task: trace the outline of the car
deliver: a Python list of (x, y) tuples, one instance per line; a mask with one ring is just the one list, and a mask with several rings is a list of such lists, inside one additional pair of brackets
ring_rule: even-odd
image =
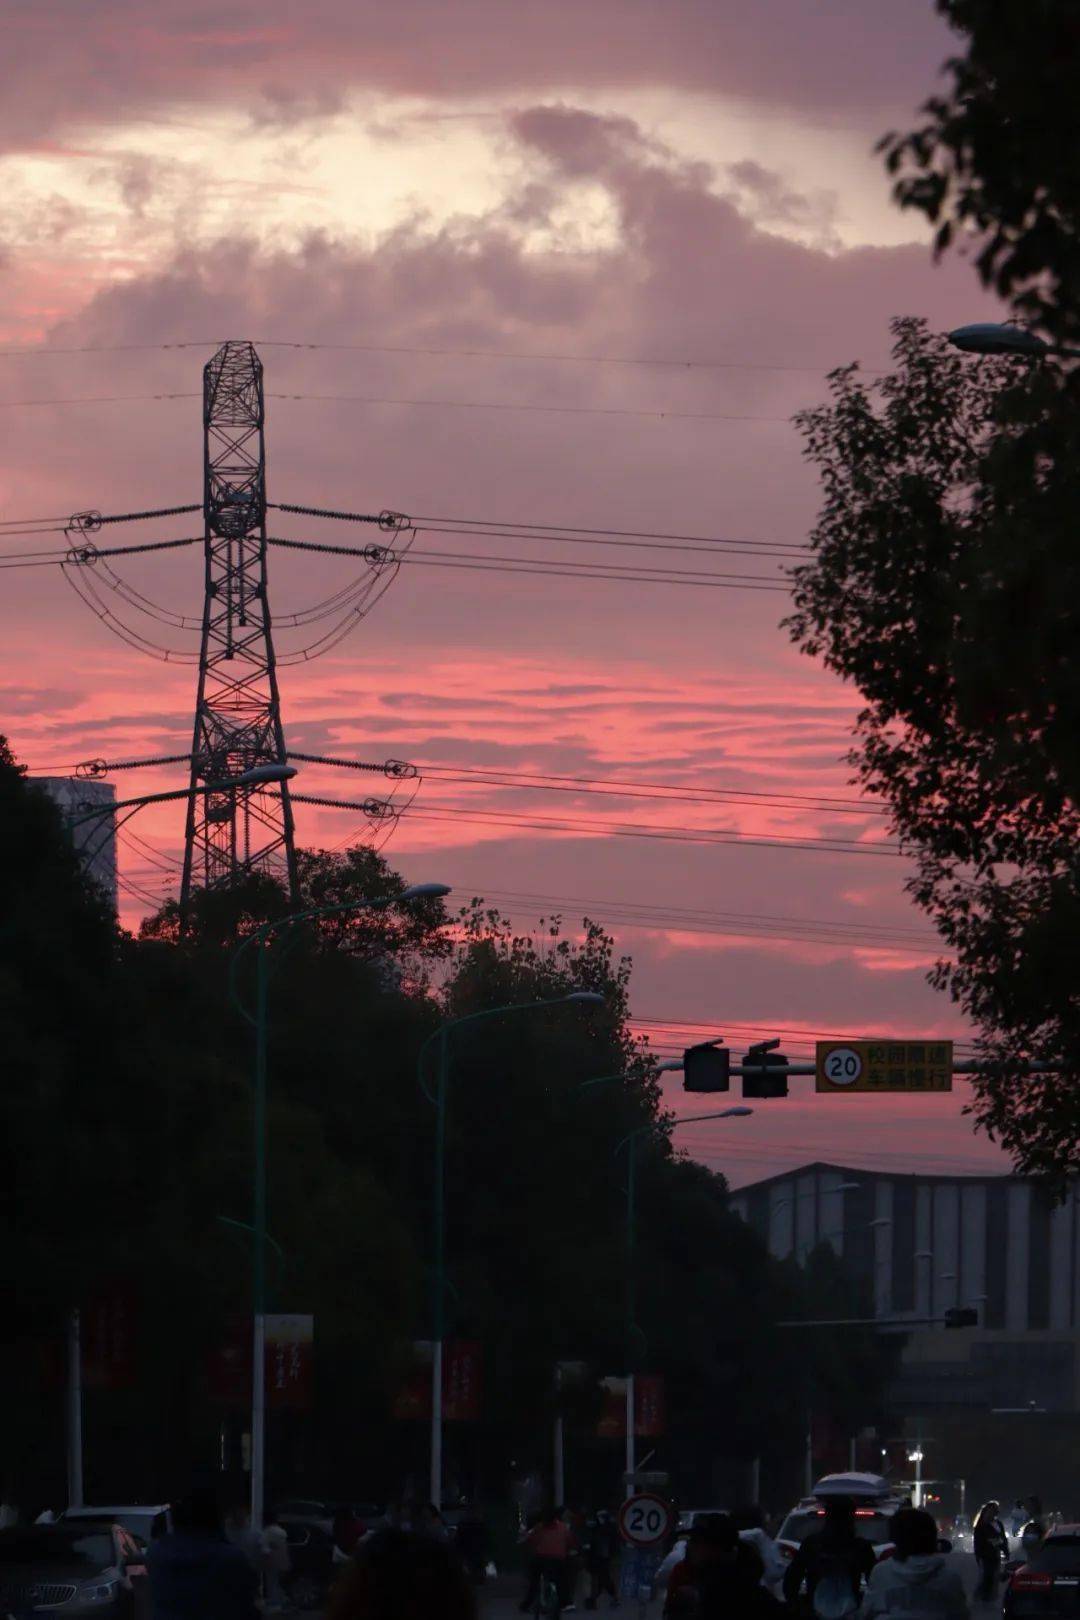
[(150, 1620), (150, 1598), (144, 1551), (132, 1534), (116, 1521), (100, 1521), (80, 1517), (77, 1521), (19, 1527), (0, 1531), (0, 1614), (18, 1616), (80, 1616), (87, 1620)]
[(892, 1555), (891, 1519), (895, 1512), (907, 1503), (882, 1476), (850, 1472), (825, 1476), (817, 1482), (811, 1494), (800, 1501), (781, 1524), (776, 1540), (781, 1559), (790, 1562), (803, 1541), (810, 1533), (823, 1527), (827, 1502), (830, 1498), (847, 1497), (855, 1503), (856, 1533), (871, 1543), (876, 1559)]
[(1003, 1615), (1006, 1620), (1024, 1620), (1028, 1617), (1037, 1617), (1041, 1620), (1056, 1620), (1060, 1617), (1080, 1615), (1080, 1524), (1060, 1524), (1051, 1529), (1042, 1541), (1008, 1577), (1003, 1594)]
[(69, 1507), (61, 1516), (59, 1522), (68, 1524), (88, 1521), (116, 1523), (133, 1536), (144, 1550), (152, 1540), (171, 1529), (170, 1504), (130, 1504), (116, 1506), (89, 1506)]

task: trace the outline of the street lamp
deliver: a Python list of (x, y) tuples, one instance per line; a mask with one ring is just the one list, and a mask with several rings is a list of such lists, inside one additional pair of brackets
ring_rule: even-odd
[[(254, 1529), (262, 1529), (265, 1471), (265, 1342), (267, 1214), (267, 1088), (268, 998), (272, 967), (268, 945), (273, 936), (322, 917), (366, 910), (381, 910), (392, 904), (445, 896), (451, 892), (448, 885), (424, 882), (407, 888), (399, 895), (319, 907), (270, 921), (248, 935), (231, 955), (229, 981), (230, 995), (242, 1017), (255, 1028), (254, 1115), (253, 1338), (251, 1465), (251, 1522)], [(244, 1004), (237, 989), (238, 968), (245, 951), (256, 950), (256, 991), (254, 1015)], [(291, 767), (271, 767), (288, 771)]]
[(278, 763), (268, 763), (250, 769), (234, 777), (201, 783), (187, 788), (137, 796), (127, 800), (105, 803), (86, 808), (84, 812), (67, 818), (69, 828), (74, 828), (88, 821), (111, 815), (119, 810), (141, 808), (149, 804), (189, 798), (191, 793), (204, 794), (224, 792), (238, 787), (267, 785), (292, 779), (298, 774), (296, 767)]
[(907, 1460), (915, 1465), (914, 1495), (914, 1506), (920, 1509), (922, 1505), (922, 1464), (924, 1460), (924, 1453), (920, 1445), (914, 1450), (907, 1453)]
[[(545, 1000), (496, 1006), (444, 1022), (422, 1044), (417, 1057), (417, 1074), (421, 1090), (436, 1109), (434, 1236), (435, 1247), (432, 1374), (431, 1397), (430, 1502), (441, 1508), (443, 1435), (442, 1373), (445, 1324), (445, 1213), (446, 1197), (445, 1176), (447, 1093), (450, 1065), (450, 1040), (453, 1033), (464, 1025), (507, 1014), (530, 1013), (567, 1005), (603, 1005), (606, 999), (598, 992), (581, 990)], [(428, 1050), (436, 1042), (438, 1046), (437, 1089), (433, 1097), (424, 1082), (424, 1065)]]
[[(635, 1252), (636, 1244), (636, 1164), (638, 1140), (655, 1129), (651, 1122), (632, 1131), (617, 1144), (613, 1154), (616, 1159), (624, 1147), (628, 1149), (625, 1257), (626, 1272), (625, 1295), (626, 1306), (625, 1325), (626, 1390), (626, 1474), (631, 1477), (635, 1474), (636, 1453), (635, 1440), (635, 1379), (631, 1346), (635, 1328), (636, 1300)], [(707, 1121), (751, 1116), (755, 1110), (745, 1106), (734, 1106), (721, 1111), (677, 1118), (672, 1126)]]

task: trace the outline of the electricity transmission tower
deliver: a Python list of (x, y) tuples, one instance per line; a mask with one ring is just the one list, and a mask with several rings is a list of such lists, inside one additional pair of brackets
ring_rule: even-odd
[[(348, 800), (290, 791), (291, 761), (384, 775), (396, 783), (419, 780), (416, 768), (401, 759), (369, 762), (288, 751), (282, 723), (277, 665), (306, 663), (334, 649), (386, 592), (411, 544), (412, 524), (398, 512), (358, 513), (278, 503), (276, 510), (375, 527), (399, 541), (394, 544), (330, 545), (267, 535), (263, 366), (251, 342), (231, 341), (222, 345), (203, 369), (203, 503), (104, 516), (94, 509), (73, 514), (66, 533), (78, 537), (62, 563), (64, 577), (97, 619), (130, 647), (154, 657), (198, 667), (191, 753), (112, 762), (93, 758), (75, 766), (76, 778), (99, 779), (113, 771), (183, 764), (188, 770), (188, 788), (122, 801), (122, 824), (147, 802), (186, 800), (185, 842), (180, 872), (180, 915), (188, 917), (194, 891), (232, 888), (256, 871), (283, 879), (294, 904), (298, 901), (293, 805), (299, 803), (362, 814), (372, 835), (388, 833), (401, 813), (389, 797)], [(275, 650), (268, 586), (268, 546), (351, 558), (355, 578), (328, 596), (285, 615), (279, 622), (289, 633), (330, 623), (303, 646), (291, 645), (282, 658)], [(187, 616), (139, 591), (116, 571), (133, 555), (201, 545), (204, 551), (202, 619)], [(202, 511), (203, 536), (103, 548), (87, 538), (107, 526)], [(200, 632), (198, 655), (158, 641), (155, 625)]]
[(292, 900), (298, 896), (293, 823), (288, 782), (230, 788), (221, 792), (197, 792), (200, 782), (229, 780), (262, 765), (287, 763), (274, 651), (267, 574), (263, 367), (249, 342), (226, 342), (205, 366), (203, 375), (205, 588), (180, 905), (187, 912), (193, 885), (209, 890), (234, 885), (250, 872), (283, 867)]

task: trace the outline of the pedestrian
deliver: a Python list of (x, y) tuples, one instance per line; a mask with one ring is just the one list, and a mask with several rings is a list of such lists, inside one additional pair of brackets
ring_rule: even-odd
[(990, 1602), (995, 1595), (1002, 1558), (1007, 1554), (1007, 1538), (999, 1517), (1000, 1505), (996, 1500), (990, 1500), (981, 1507), (975, 1519), (973, 1530), (973, 1550), (979, 1569), (979, 1580), (975, 1595), (981, 1600)]
[(227, 1541), (213, 1493), (198, 1489), (172, 1504), (172, 1530), (151, 1541), (146, 1560), (154, 1620), (258, 1620), (258, 1576), (241, 1550)]
[(693, 1533), (699, 1544), (696, 1579), (698, 1600), (696, 1612), (702, 1620), (764, 1620), (782, 1613), (781, 1605), (762, 1584), (764, 1569), (761, 1558), (753, 1547), (741, 1540), (733, 1518), (728, 1513), (706, 1514), (695, 1522)]
[(776, 1596), (780, 1594), (786, 1566), (774, 1540), (767, 1527), (765, 1513), (759, 1505), (753, 1504), (733, 1511), (732, 1515), (742, 1541), (754, 1547), (762, 1561), (764, 1570), (763, 1580), (766, 1588)]
[(580, 1507), (567, 1505), (563, 1508), (561, 1516), (570, 1529), (573, 1540), (573, 1549), (567, 1567), (567, 1585), (565, 1608), (567, 1613), (575, 1613), (577, 1608), (576, 1598), (584, 1568), (585, 1546), (587, 1531), (587, 1517)]
[(808, 1612), (824, 1619), (837, 1620), (857, 1613), (863, 1584), (868, 1580), (876, 1562), (870, 1543), (857, 1535), (854, 1502), (850, 1497), (838, 1496), (825, 1499), (823, 1528), (812, 1532), (805, 1538), (784, 1574), (783, 1591), (785, 1602), (796, 1610), (804, 1587)]
[(449, 1547), (433, 1537), (395, 1529), (381, 1529), (367, 1538), (345, 1568), (330, 1597), (327, 1620), (476, 1620), (475, 1599), (469, 1582)]
[(352, 1556), (358, 1543), (365, 1532), (365, 1526), (351, 1506), (346, 1504), (339, 1507), (335, 1513), (332, 1524), (332, 1538), (335, 1548), (346, 1558)]
[(450, 1532), (440, 1509), (433, 1502), (420, 1508), (414, 1519), (414, 1527), (418, 1533), (444, 1543), (450, 1543)]
[(531, 1554), (527, 1590), (519, 1608), (523, 1614), (531, 1608), (542, 1577), (546, 1575), (554, 1583), (561, 1608), (568, 1603), (570, 1562), (577, 1545), (570, 1526), (563, 1520), (561, 1507), (555, 1507), (548, 1510), (526, 1535), (525, 1540)]
[(236, 1504), (226, 1514), (224, 1528), (226, 1539), (243, 1553), (253, 1570), (257, 1573), (261, 1572), (262, 1557), (262, 1544), (260, 1535), (251, 1527), (248, 1509), (244, 1504)]
[(477, 1504), (466, 1504), (458, 1525), (456, 1541), (458, 1552), (473, 1581), (479, 1584), (485, 1579), (489, 1553), (489, 1531), (483, 1511)]
[(872, 1571), (859, 1613), (862, 1620), (883, 1616), (900, 1620), (967, 1620), (969, 1610), (962, 1580), (938, 1549), (937, 1525), (929, 1513), (919, 1509), (901, 1508), (890, 1520), (890, 1533), (895, 1549), (893, 1557), (879, 1562)]
[(291, 1568), (291, 1561), (286, 1530), (281, 1524), (275, 1511), (265, 1514), (261, 1545), (264, 1582), (265, 1607), (267, 1612), (279, 1612), (289, 1606), (284, 1581)]
[(607, 1509), (600, 1508), (587, 1526), (586, 1566), (589, 1580), (589, 1594), (585, 1601), (585, 1608), (595, 1610), (601, 1595), (609, 1595), (611, 1608), (618, 1607), (619, 1600), (613, 1574), (613, 1565), (619, 1551), (619, 1539), (617, 1529), (611, 1514)]
[(1018, 1537), (1024, 1525), (1030, 1516), (1022, 1499), (1016, 1499), (1010, 1514), (1009, 1528), (1013, 1537)]

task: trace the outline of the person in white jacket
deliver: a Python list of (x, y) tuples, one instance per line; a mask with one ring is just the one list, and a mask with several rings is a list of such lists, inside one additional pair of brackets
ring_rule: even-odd
[(895, 1549), (894, 1555), (878, 1562), (871, 1575), (859, 1612), (861, 1620), (887, 1616), (903, 1620), (968, 1620), (969, 1609), (963, 1584), (957, 1571), (949, 1566), (948, 1558), (939, 1552), (937, 1527), (931, 1515), (923, 1510), (903, 1508), (894, 1515), (890, 1527)]

